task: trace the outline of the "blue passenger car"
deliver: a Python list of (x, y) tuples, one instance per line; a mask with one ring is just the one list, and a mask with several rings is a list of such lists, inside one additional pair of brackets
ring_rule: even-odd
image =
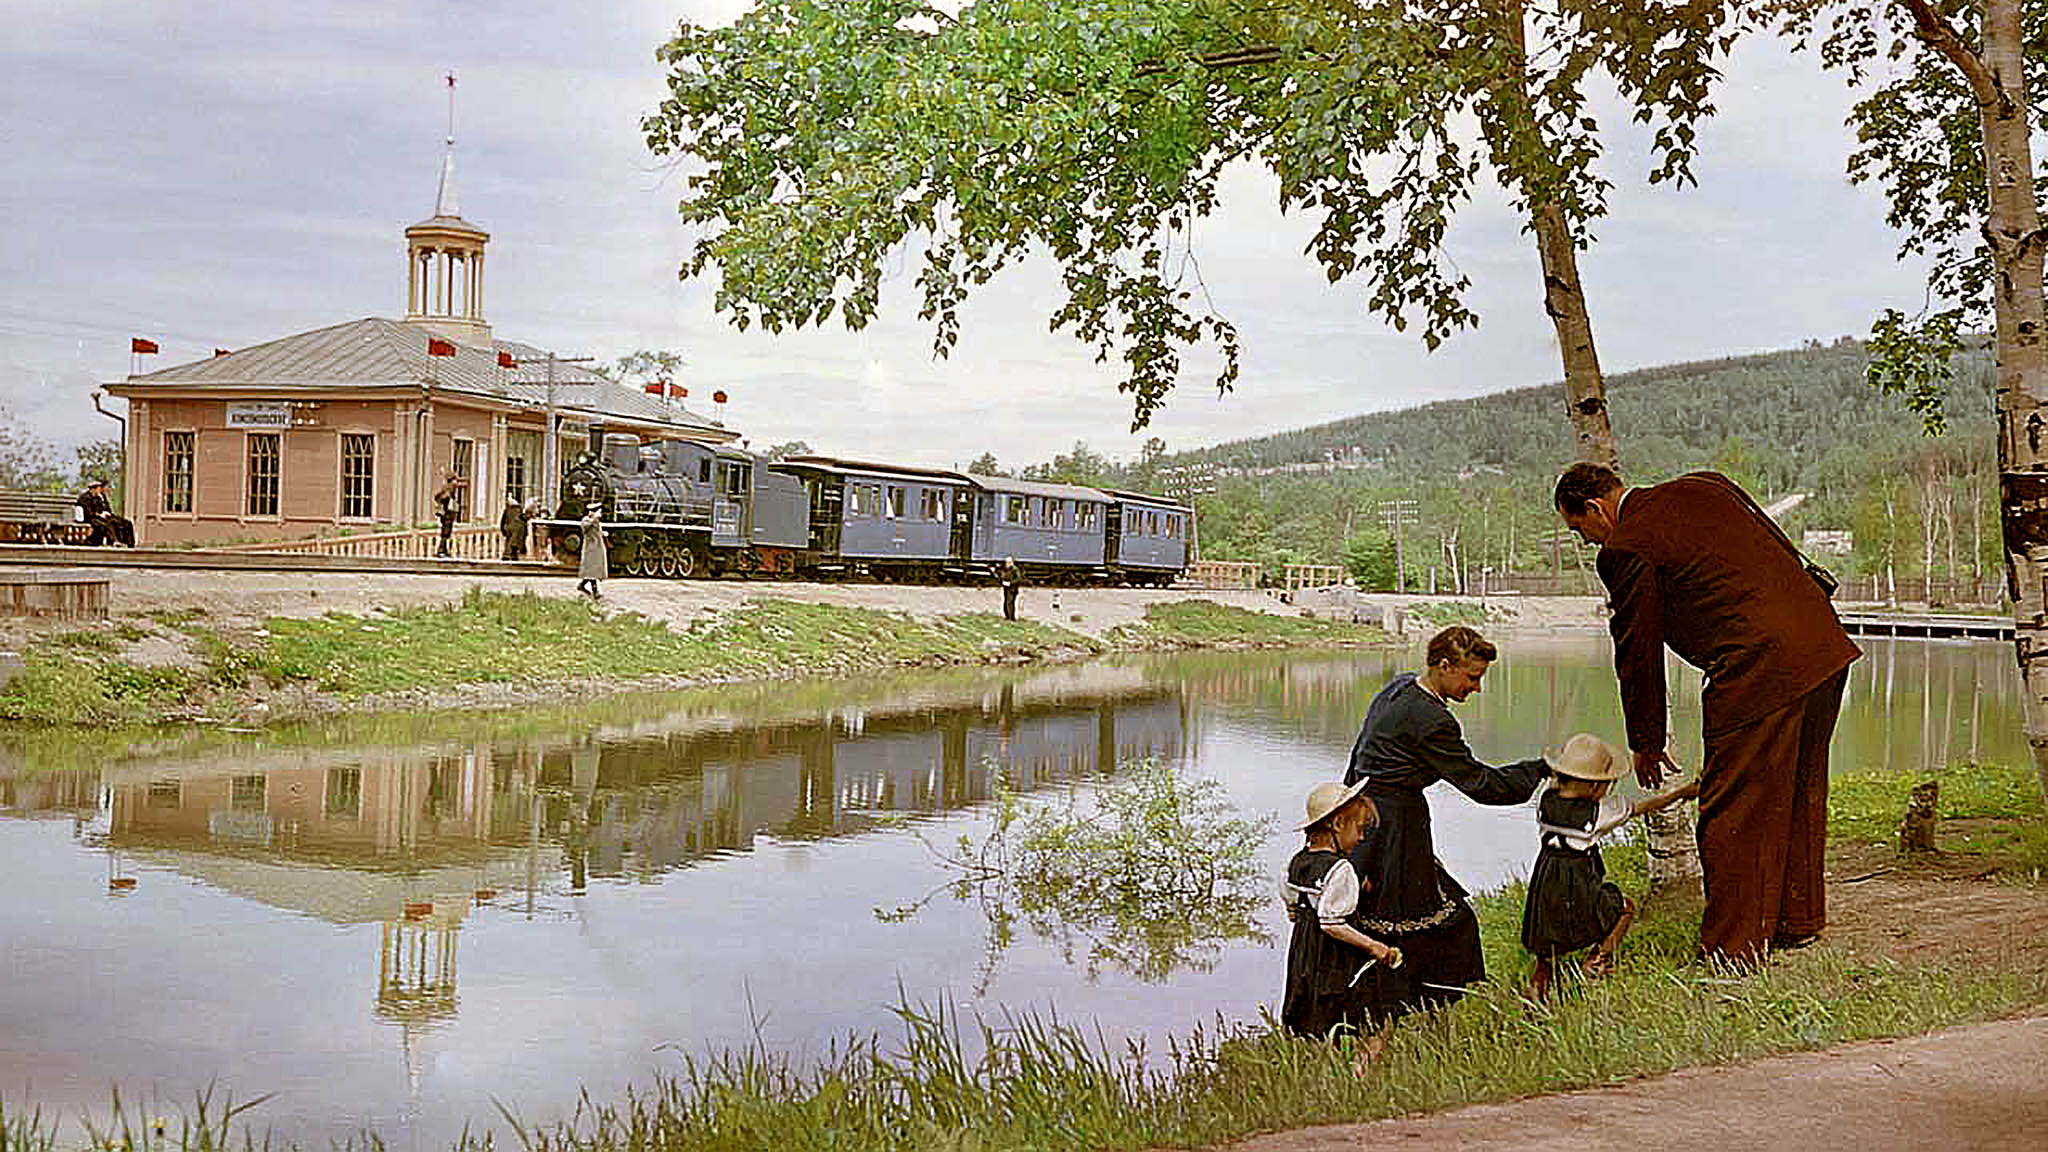
[(1107, 563), (1113, 576), (1129, 583), (1168, 584), (1186, 568), (1194, 522), (1192, 509), (1165, 499), (1132, 492), (1113, 491), (1105, 494), (1113, 501), (1109, 513), (1109, 528), (1106, 539)]
[(967, 478), (954, 472), (802, 455), (778, 461), (772, 469), (801, 479), (809, 498), (810, 549), (816, 568), (827, 573), (850, 570), (886, 579), (941, 579), (963, 575), (969, 509)]
[(971, 538), (967, 558), (977, 565), (991, 567), (1013, 558), (1029, 580), (1040, 581), (1100, 577), (1105, 565), (1105, 527), (1112, 500), (1107, 494), (1091, 488), (974, 474), (966, 477), (975, 487)]

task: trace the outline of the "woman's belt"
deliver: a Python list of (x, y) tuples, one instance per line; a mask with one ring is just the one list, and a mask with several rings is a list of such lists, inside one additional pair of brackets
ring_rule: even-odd
[(1407, 805), (1426, 806), (1426, 798), (1420, 789), (1375, 784), (1369, 782), (1363, 791), (1363, 795), (1373, 798), (1376, 802), (1384, 801)]

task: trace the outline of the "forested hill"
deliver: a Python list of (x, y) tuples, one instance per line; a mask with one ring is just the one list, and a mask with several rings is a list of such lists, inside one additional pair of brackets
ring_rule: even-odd
[[(1956, 358), (1947, 435), (1930, 440), (1901, 400), (1880, 394), (1865, 382), (1866, 348), (1846, 339), (1832, 345), (1617, 373), (1607, 380), (1612, 419), (1625, 479), (1644, 484), (1703, 467), (1724, 471), (1765, 501), (1793, 492), (1812, 496), (1783, 521), (1796, 538), (1807, 527), (1852, 532), (1855, 552), (1838, 560), (1851, 573), (1968, 575), (1997, 563), (1991, 357), (1981, 346)], [(1563, 386), (1556, 382), (1469, 399), (1356, 417), (1296, 431), (1151, 457), (1116, 478), (1140, 486), (1168, 480), (1161, 466), (1204, 462), (1216, 466), (1215, 489), (1198, 499), (1206, 557), (1258, 561), (1274, 573), (1282, 563), (1345, 563), (1356, 571), (1391, 563), (1392, 543), (1379, 527), (1381, 501), (1406, 498), (1419, 504), (1419, 520), (1405, 542), (1450, 569), (1540, 569), (1553, 562), (1543, 543), (1557, 528), (1549, 497), (1556, 474), (1575, 457)]]
[[(1656, 367), (1609, 376), (1610, 413), (1625, 471), (1631, 481), (1648, 482), (1719, 462), (1744, 467), (1761, 494), (1821, 489), (1829, 478), (1829, 459), (1909, 451), (1920, 441), (1920, 422), (1899, 400), (1881, 395), (1864, 381), (1865, 346), (1847, 339), (1832, 345)], [(1173, 462), (1199, 461), (1251, 469), (1336, 460), (1367, 465), (1392, 477), (1416, 477), (1488, 466), (1515, 478), (1551, 476), (1575, 457), (1563, 385), (1557, 382), (1360, 417), (1176, 454)], [(1951, 437), (1961, 441), (1990, 435), (1993, 373), (1988, 349), (1959, 357), (1951, 403)]]

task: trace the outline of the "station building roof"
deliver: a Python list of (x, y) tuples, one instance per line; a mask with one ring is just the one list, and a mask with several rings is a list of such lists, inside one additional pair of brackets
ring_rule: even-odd
[[(520, 341), (493, 339), (489, 346), (467, 343), (419, 324), (385, 318), (367, 317), (280, 338), (211, 357), (134, 376), (106, 386), (117, 397), (148, 398), (152, 393), (184, 395), (211, 392), (237, 396), (253, 393), (300, 393), (338, 389), (427, 387), (540, 409), (548, 399), (546, 351)], [(655, 397), (634, 386), (607, 379), (577, 364), (557, 362), (554, 369), (556, 408), (585, 421), (625, 422), (641, 429), (718, 441), (735, 438), (722, 424)], [(456, 349), (453, 356), (430, 356), (428, 338), (448, 340)], [(509, 353), (517, 364), (509, 369), (499, 365), (498, 354)]]

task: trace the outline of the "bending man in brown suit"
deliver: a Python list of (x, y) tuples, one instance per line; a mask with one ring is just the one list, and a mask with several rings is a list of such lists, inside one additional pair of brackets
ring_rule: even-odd
[(1825, 925), (1824, 860), (1828, 749), (1849, 665), (1859, 654), (1794, 546), (1739, 486), (1714, 472), (1693, 473), (1657, 486), (1625, 489), (1614, 470), (1582, 462), (1567, 469), (1556, 484), (1555, 503), (1568, 528), (1601, 547), (1596, 564), (1613, 609), (1611, 628), (1626, 729), (1638, 781), (1657, 789), (1668, 766), (1664, 647), (1705, 672), (1698, 836), (1707, 895), (1700, 937), (1703, 953), (1756, 961), (1770, 948), (1796, 947), (1812, 941)]

